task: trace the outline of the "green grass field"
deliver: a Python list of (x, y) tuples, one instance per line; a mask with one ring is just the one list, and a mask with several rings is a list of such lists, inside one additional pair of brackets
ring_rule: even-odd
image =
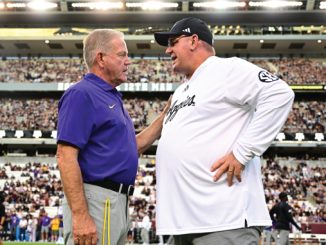
[[(4, 245), (57, 245), (56, 243), (52, 243), (36, 242), (12, 242), (4, 241)], [(304, 242), (300, 244), (305, 245), (319, 245), (322, 244), (317, 242), (313, 243), (304, 243)], [(139, 243), (134, 243), (134, 245), (136, 245)], [(273, 242), (272, 244), (274, 244)]]
[(56, 243), (51, 243), (47, 242), (49, 243), (41, 242), (16, 242), (4, 241), (4, 245), (56, 245)]

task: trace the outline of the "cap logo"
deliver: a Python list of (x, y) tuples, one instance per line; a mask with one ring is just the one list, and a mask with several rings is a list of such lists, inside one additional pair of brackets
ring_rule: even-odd
[(184, 32), (191, 33), (190, 28), (185, 28), (187, 29), (181, 30)]

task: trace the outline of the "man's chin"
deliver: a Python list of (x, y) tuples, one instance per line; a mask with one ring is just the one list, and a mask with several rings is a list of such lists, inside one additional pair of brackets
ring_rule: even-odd
[(113, 81), (114, 87), (120, 86), (122, 84), (127, 82), (128, 81), (126, 77), (125, 79), (117, 79)]
[(172, 69), (174, 73), (181, 73), (181, 71), (179, 67), (175, 65), (173, 65)]
[(176, 63), (175, 65), (173, 62), (172, 67), (173, 72), (176, 72), (177, 68)]

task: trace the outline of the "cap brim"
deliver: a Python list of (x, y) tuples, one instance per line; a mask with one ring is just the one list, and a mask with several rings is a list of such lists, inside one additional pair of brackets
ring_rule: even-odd
[(154, 33), (154, 37), (157, 43), (162, 46), (168, 46), (168, 40), (171, 36), (175, 36), (180, 35), (180, 33), (170, 32), (156, 32), (158, 33)]

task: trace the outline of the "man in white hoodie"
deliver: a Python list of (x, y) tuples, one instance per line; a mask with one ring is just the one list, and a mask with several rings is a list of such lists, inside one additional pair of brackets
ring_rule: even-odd
[(213, 36), (205, 22), (196, 18), (185, 18), (175, 23), (169, 32), (154, 33), (157, 43), (166, 47), (166, 53), (171, 56), (174, 72), (185, 74), (185, 80), (173, 94), (171, 106), (164, 120), (162, 132), (157, 151), (157, 234), (173, 234), (176, 245), (199, 244), (240, 245), (258, 244), (260, 233), (263, 226), (270, 226), (271, 222), (265, 200), (261, 178), (260, 157), (270, 145), (284, 123), (291, 108), (294, 96), (293, 92), (285, 82), (267, 71), (240, 58), (216, 58), (213, 43)]
[(151, 227), (151, 222), (149, 212), (147, 212), (144, 216), (141, 223), (141, 236), (143, 243), (143, 245), (149, 245), (149, 231)]

